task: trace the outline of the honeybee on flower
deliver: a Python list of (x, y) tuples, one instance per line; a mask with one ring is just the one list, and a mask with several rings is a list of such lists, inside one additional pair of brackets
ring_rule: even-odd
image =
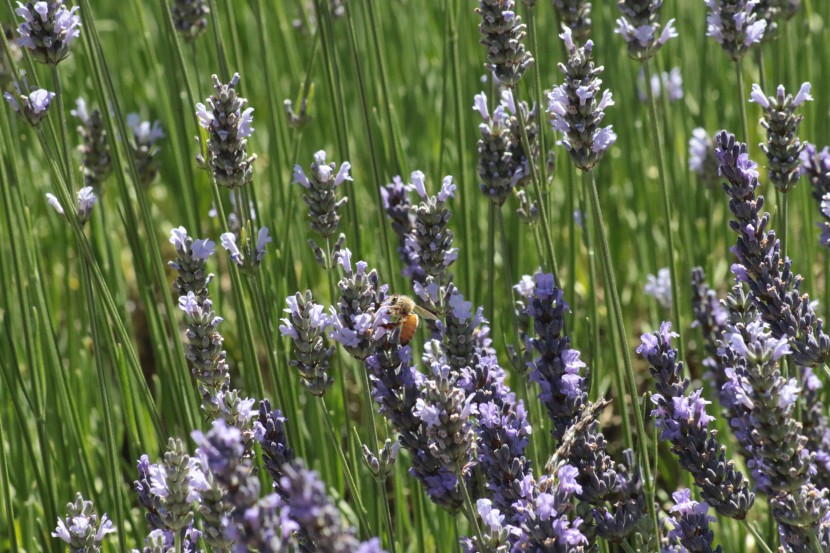
[(389, 330), (400, 327), (400, 344), (405, 345), (409, 343), (413, 337), (419, 325), (419, 316), (435, 321), (439, 320), (438, 316), (426, 309), (416, 304), (414, 300), (404, 295), (395, 294), (387, 297), (382, 303), (377, 315), (385, 313), (389, 318), (389, 323), (382, 325)]

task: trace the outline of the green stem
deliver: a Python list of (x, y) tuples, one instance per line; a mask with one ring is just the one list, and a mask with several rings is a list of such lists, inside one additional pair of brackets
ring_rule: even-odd
[(740, 60), (735, 62), (735, 66), (738, 94), (738, 102), (743, 134), (741, 138), (744, 143), (748, 140), (748, 126), (743, 87), (742, 65)]
[(325, 398), (321, 396), (320, 400), (328, 434), (332, 444), (339, 456), (348, 485), (354, 495), (356, 506), (355, 510), (358, 517), (362, 532), (366, 535), (372, 535), (371, 529), (367, 519), (367, 512), (364, 506), (360, 493), (339, 439), (333, 420), (326, 404)]
[(773, 553), (772, 549), (766, 543), (759, 533), (750, 522), (745, 519), (740, 521), (748, 531), (752, 534), (755, 539), (758, 546), (762, 549), (764, 553)]
[(13, 528), (9, 533), (9, 538), (10, 550), (14, 552), (18, 551), (17, 534), (11, 522), (15, 520), (14, 515), (14, 507), (11, 496), (11, 488), (8, 471), (8, 464), (5, 451), (5, 438), (2, 419), (0, 415), (0, 486), (3, 491), (3, 501), (5, 505), (6, 516), (5, 520), (9, 522), (9, 528)]
[(495, 244), (496, 210), (500, 209), (494, 202), (489, 202), (488, 229), (487, 277), (489, 282), (488, 289), (487, 315), (491, 317), (495, 317), (495, 282), (496, 278), (495, 271)]
[(461, 470), (457, 476), (459, 484), (463, 497), (465, 506), (470, 522), (473, 526), (477, 537), (482, 547), (486, 543), (483, 536), (476, 512), (476, 510), (466, 485), (465, 479)]
[[(663, 154), (664, 148), (662, 134), (658, 120), (656, 100), (651, 86), (647, 84), (646, 88), (648, 97), (651, 132), (657, 159), (659, 181), (661, 186), (664, 222), (664, 228), (668, 241), (670, 278), (672, 295), (672, 308), (675, 324), (675, 329), (679, 336), (678, 343), (679, 359), (685, 359), (685, 343), (683, 335), (685, 327), (681, 318), (680, 306), (682, 302), (678, 285), (679, 267), (677, 262), (669, 196), (669, 187), (666, 177), (666, 172)], [(647, 59), (644, 64), (646, 83), (651, 83), (651, 62)]]
[[(618, 331), (619, 344), (621, 349), (630, 399), (633, 404), (637, 402), (638, 395), (635, 375), (629, 351), (620, 298), (610, 252), (607, 235), (604, 226), (595, 178), (592, 172), (584, 172), (583, 178), (589, 194), (591, 207), (591, 214), (595, 221), (600, 245), (601, 254), (608, 278), (611, 298), (613, 315)], [(644, 420), (639, 408), (634, 404), (635, 420), (638, 438), (637, 443), (643, 471), (643, 484), (646, 495), (647, 505), (654, 529), (659, 540), (660, 531), (654, 504), (654, 484), (651, 474)]]

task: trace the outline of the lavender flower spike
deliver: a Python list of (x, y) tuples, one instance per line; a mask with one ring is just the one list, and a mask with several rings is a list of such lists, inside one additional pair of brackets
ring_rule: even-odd
[(341, 208), (348, 200), (347, 196), (338, 199), (336, 190), (346, 181), (351, 181), (352, 177), (349, 172), (351, 167), (349, 162), (343, 162), (338, 170), (336, 163), (332, 162), (326, 163), (327, 153), (321, 150), (315, 153), (310, 169), (310, 179), (299, 164), (295, 166), (293, 172), (293, 183), (302, 186), (305, 190), (302, 198), (309, 208), (309, 216), (312, 230), (325, 238), (335, 235), (339, 226)]
[(383, 324), (388, 323), (388, 317), (379, 309), (386, 293), (386, 285), (380, 285), (376, 269), (368, 270), (368, 264), (364, 261), (358, 261), (353, 271), (351, 260), (351, 251), (345, 247), (339, 254), (339, 262), (344, 274), (337, 284), (340, 294), (336, 305), (331, 308), (329, 337), (340, 343), (351, 356), (363, 361), (373, 353), (377, 344), (377, 340), (384, 331)]
[(647, 282), (643, 289), (645, 293), (655, 298), (663, 309), (671, 309), (672, 305), (672, 300), (670, 276), (670, 272), (669, 268), (660, 268), (656, 277), (652, 274), (647, 275)]
[(253, 132), (251, 125), (253, 121), (253, 108), (243, 109), (248, 99), (239, 97), (235, 89), (240, 79), (237, 72), (228, 84), (221, 83), (216, 75), (212, 76), (214, 87), (214, 94), (205, 100), (207, 105), (200, 103), (196, 104), (196, 114), (202, 127), (208, 131), (207, 152), (207, 160), (201, 154), (196, 157), (199, 164), (210, 169), (217, 183), (233, 190), (250, 183), (253, 178), (253, 164), (257, 155), (247, 155), (247, 140)]
[(208, 286), (214, 275), (207, 273), (206, 260), (215, 252), (215, 243), (208, 239), (195, 239), (189, 236), (186, 229), (180, 226), (171, 230), (169, 241), (175, 248), (177, 255), (176, 259), (167, 263), (170, 267), (177, 271), (178, 275), (172, 286), (175, 293), (180, 296), (193, 292), (199, 300), (204, 301), (208, 295)]
[(677, 360), (677, 350), (671, 347), (671, 339), (678, 335), (670, 331), (671, 323), (663, 322), (659, 330), (651, 334), (644, 334), (637, 352), (650, 363), (650, 371), (656, 382), (657, 393), (652, 395), (651, 400), (657, 407), (651, 412), (655, 419), (655, 426), (662, 430), (660, 438), (672, 442), (672, 452), (678, 456), (681, 466), (691, 473), (696, 485), (700, 488), (702, 497), (722, 515), (741, 520), (745, 518), (754, 501), (754, 495), (749, 488), (749, 483), (726, 455), (726, 448), (717, 441), (716, 434), (708, 429), (708, 424), (715, 419), (706, 414), (706, 405), (710, 403), (701, 397), (701, 389), (687, 393), (691, 381), (683, 376), (683, 363)]
[(719, 182), (718, 161), (714, 154), (714, 141), (712, 137), (705, 129), (699, 127), (694, 129), (688, 143), (689, 147), (688, 151), (689, 155), (689, 171), (697, 173), (702, 183), (708, 186), (717, 186)]
[(583, 44), (589, 38), (592, 22), (590, 17), (592, 4), (586, 0), (553, 0), (553, 5), (559, 17), (563, 24), (572, 30), (574, 39)]
[(605, 109), (614, 104), (611, 92), (606, 90), (600, 95), (601, 80), (597, 77), (603, 71), (603, 67), (596, 67), (591, 58), (593, 42), (589, 40), (580, 48), (574, 43), (571, 30), (565, 27), (563, 33), (559, 35), (563, 40), (569, 54), (567, 64), (559, 64), (559, 68), (566, 77), (564, 83), (555, 87), (548, 95), (549, 103), (547, 112), (554, 130), (565, 134), (564, 143), (576, 166), (583, 171), (590, 171), (617, 137), (611, 126), (599, 127), (605, 116)]
[(798, 129), (803, 118), (802, 114), (796, 114), (796, 108), (805, 102), (814, 100), (810, 94), (811, 84), (804, 82), (795, 97), (786, 93), (783, 85), (779, 85), (775, 96), (766, 97), (758, 84), (753, 85), (750, 101), (758, 104), (764, 110), (764, 115), (761, 119), (761, 125), (767, 129), (767, 144), (761, 144), (761, 148), (767, 156), (769, 165), (769, 178), (779, 192), (786, 193), (794, 188), (801, 174), (800, 169), (799, 158), (804, 146), (798, 138)]
[(305, 296), (298, 292), (293, 296), (289, 296), (287, 300), (289, 307), (285, 311), (290, 314), (290, 318), (280, 319), (283, 323), (279, 328), (282, 335), (292, 338), (294, 345), (294, 358), (289, 363), (299, 370), (302, 384), (311, 393), (316, 396), (323, 396), (327, 390), (334, 382), (332, 377), (328, 374), (330, 358), (334, 352), (334, 347), (326, 347), (323, 337), (330, 323), (324, 312), (323, 306), (314, 302), (310, 291), (306, 291)]
[(716, 40), (733, 61), (738, 61), (748, 52), (752, 45), (760, 42), (764, 36), (768, 23), (755, 9), (758, 4), (758, 0), (704, 0), (709, 10), (707, 17), (707, 35)]
[(739, 262), (731, 267), (738, 281), (748, 283), (753, 301), (776, 338), (790, 337), (794, 361), (797, 366), (813, 367), (824, 362), (830, 352), (830, 338), (824, 333), (822, 320), (817, 317), (807, 294), (800, 293), (802, 277), (792, 272), (790, 259), (781, 260), (780, 245), (773, 230), (767, 230), (770, 217), (768, 213), (761, 214), (764, 198), (755, 194), (758, 183), (757, 165), (748, 157), (745, 144), (737, 142), (734, 136), (724, 131), (718, 135), (716, 152), (720, 165), (720, 173), (727, 181), (723, 186), (730, 199), (729, 205), (734, 217), (729, 226), (738, 234), (737, 244), (731, 250)]
[(523, 43), (526, 26), (521, 23), (521, 18), (517, 13), (514, 0), (479, 0), (479, 6), (475, 12), (483, 18), (478, 28), (482, 38), (480, 42), (487, 49), (487, 62), (484, 66), (503, 84), (509, 88), (514, 88), (519, 82), (524, 73), (534, 60), (531, 54), (527, 52)]
[(76, 109), (70, 111), (70, 114), (78, 118), (82, 124), (77, 129), (83, 142), (78, 148), (82, 155), (82, 168), (85, 184), (100, 192), (100, 186), (112, 171), (112, 163), (107, 138), (107, 133), (99, 110), (88, 111), (85, 100), (79, 97), (76, 101)]
[(207, 26), (210, 11), (207, 0), (175, 0), (171, 8), (171, 13), (175, 29), (187, 40), (192, 42), (203, 33)]
[(158, 174), (158, 159), (159, 149), (157, 144), (165, 135), (160, 122), (155, 120), (151, 125), (150, 121), (142, 121), (138, 113), (129, 113), (127, 117), (127, 124), (132, 132), (130, 144), (134, 157), (140, 184), (146, 187), (150, 185)]
[(18, 27), (19, 38), (18, 44), (28, 49), (32, 55), (38, 62), (51, 65), (56, 65), (70, 54), (70, 46), (73, 41), (80, 36), (80, 16), (76, 15), (77, 6), (67, 9), (63, 0), (53, 0), (24, 3), (17, 2), (18, 7), (14, 12), (25, 20)]
[(812, 195), (819, 206), (819, 210), (824, 220), (816, 225), (821, 228), (820, 243), (826, 248), (830, 249), (830, 150), (826, 147), (820, 151), (815, 145), (806, 143), (800, 155), (801, 167), (801, 173), (807, 176), (812, 188)]
[(616, 21), (617, 26), (615, 33), (620, 34), (626, 42), (629, 56), (637, 61), (644, 61), (655, 55), (662, 45), (672, 38), (679, 36), (673, 26), (674, 20), (669, 20), (661, 33), (661, 26), (658, 20), (658, 13), (663, 4), (663, 0), (620, 0), (616, 3), (623, 15)]
[(87, 502), (79, 492), (74, 503), (67, 503), (68, 515), (63, 519), (58, 519), (57, 527), (51, 535), (67, 543), (71, 553), (99, 553), (105, 536), (116, 531), (111, 520), (105, 514), (101, 516), (100, 523), (91, 500)]
[(398, 246), (397, 251), (402, 265), (401, 272), (402, 276), (409, 278), (415, 282), (424, 283), (426, 276), (419, 266), (414, 253), (407, 244), (407, 238), (414, 228), (415, 218), (412, 208), (412, 204), (409, 196), (410, 188), (404, 184), (400, 176), (394, 176), (393, 182), (381, 187), (380, 191), (384, 210), (391, 223), (392, 228), (398, 238)]
[(673, 493), (672, 496), (676, 504), (670, 511), (677, 514), (669, 520), (675, 528), (669, 534), (669, 540), (675, 540), (690, 553), (722, 553), (721, 545), (713, 548), (714, 533), (709, 529), (709, 524), (717, 520), (708, 514), (709, 505), (705, 502), (701, 503), (691, 499), (691, 491), (687, 488)]

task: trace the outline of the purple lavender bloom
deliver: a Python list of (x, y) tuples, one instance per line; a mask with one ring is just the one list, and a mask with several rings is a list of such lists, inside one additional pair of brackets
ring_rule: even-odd
[(629, 57), (639, 61), (644, 61), (654, 56), (660, 48), (664, 44), (670, 39), (679, 36), (674, 28), (674, 19), (669, 20), (661, 31), (661, 26), (658, 20), (659, 11), (662, 6), (662, 0), (643, 1), (639, 0), (621, 0), (616, 3), (623, 15), (616, 20), (617, 27), (615, 33), (620, 34), (627, 44)]
[(709, 10), (707, 17), (707, 35), (713, 38), (718, 42), (733, 61), (738, 61), (748, 52), (752, 45), (760, 42), (764, 36), (767, 29), (768, 22), (756, 12), (757, 0), (704, 0)]
[(288, 308), (284, 310), (290, 317), (281, 319), (282, 324), (279, 328), (282, 336), (287, 336), (293, 340), (294, 358), (289, 363), (299, 370), (301, 381), (306, 390), (318, 397), (323, 396), (334, 381), (328, 373), (330, 359), (334, 352), (334, 347), (327, 347), (323, 338), (327, 329), (331, 324), (324, 311), (324, 307), (314, 302), (311, 291), (306, 291), (305, 295), (298, 293), (287, 298)]
[(376, 270), (367, 271), (369, 265), (364, 261), (357, 262), (353, 271), (351, 261), (351, 250), (344, 248), (340, 252), (339, 259), (344, 275), (338, 283), (339, 296), (337, 304), (331, 308), (329, 337), (340, 343), (349, 354), (359, 360), (364, 360), (374, 352), (377, 340), (385, 330), (384, 325), (390, 321), (384, 321), (381, 305), (386, 295), (387, 285), (379, 285), (379, 278)]
[(763, 196), (756, 196), (758, 181), (757, 165), (748, 157), (745, 144), (736, 142), (734, 135), (723, 132), (718, 135), (716, 154), (720, 164), (720, 172), (727, 181), (723, 186), (730, 199), (729, 205), (734, 217), (729, 226), (738, 234), (737, 243), (731, 250), (739, 262), (732, 267), (738, 281), (748, 283), (753, 301), (775, 338), (790, 337), (794, 361), (797, 366), (813, 367), (822, 363), (830, 352), (830, 339), (823, 331), (823, 324), (810, 304), (809, 296), (800, 292), (802, 277), (792, 272), (790, 258), (781, 259), (780, 244), (772, 230), (767, 230), (770, 217), (768, 213), (761, 214), (764, 201)]
[(392, 228), (398, 238), (398, 244), (397, 251), (402, 265), (401, 274), (415, 282), (424, 283), (426, 276), (419, 265), (415, 255), (407, 244), (407, 238), (414, 228), (415, 218), (409, 196), (410, 188), (404, 184), (400, 176), (394, 176), (393, 182), (380, 188), (384, 210), (391, 223)]
[(206, 0), (175, 0), (171, 8), (171, 13), (175, 29), (189, 42), (194, 41), (207, 27), (210, 10)]
[(37, 127), (46, 116), (52, 101), (55, 97), (55, 93), (42, 89), (36, 89), (30, 88), (24, 77), (22, 85), (15, 81), (14, 86), (16, 93), (4, 92), (3, 97), (11, 106), (14, 111), (26, 119), (33, 127)]
[(526, 28), (517, 12), (514, 0), (479, 0), (479, 6), (476, 10), (477, 14), (481, 16), (482, 20), (479, 26), (479, 31), (482, 36), (480, 43), (486, 47), (487, 61), (485, 68), (492, 73), (505, 87), (512, 88), (517, 86), (527, 68), (534, 62), (532, 55), (526, 51), (523, 41)]
[(798, 129), (804, 116), (796, 113), (796, 108), (805, 102), (814, 100), (810, 94), (811, 84), (804, 82), (795, 97), (786, 93), (783, 85), (779, 85), (775, 96), (766, 97), (758, 84), (753, 85), (750, 101), (759, 104), (765, 113), (760, 121), (762, 126), (767, 129), (767, 143), (761, 145), (761, 149), (767, 156), (769, 167), (768, 175), (770, 180), (780, 193), (787, 193), (795, 187), (801, 174), (799, 158), (805, 146), (798, 138)]
[(669, 441), (683, 468), (690, 472), (704, 499), (724, 516), (742, 520), (754, 503), (754, 495), (749, 488), (749, 483), (726, 455), (726, 448), (717, 441), (716, 434), (708, 429), (708, 424), (715, 419), (706, 413), (706, 405), (710, 403), (701, 397), (702, 389), (687, 393), (690, 383), (689, 378), (683, 378), (683, 363), (677, 360), (677, 350), (671, 347), (671, 339), (678, 335), (672, 332), (670, 323), (663, 322), (659, 331), (642, 335), (642, 342), (636, 351), (650, 364), (650, 371), (655, 380), (657, 393), (652, 395), (651, 400), (656, 406), (651, 414), (655, 419), (655, 426), (661, 430), (660, 439)]
[(457, 249), (452, 248), (453, 232), (447, 227), (453, 213), (446, 205), (447, 199), (455, 197), (456, 186), (449, 175), (444, 178), (440, 192), (435, 195), (429, 195), (426, 190), (424, 174), (420, 171), (415, 171), (411, 174), (412, 186), (422, 200), (413, 210), (415, 217), (414, 227), (408, 237), (406, 243), (418, 265), (427, 277), (424, 284), (432, 282), (444, 287), (448, 282), (446, 272), (457, 256)]
[(590, 540), (581, 532), (584, 527), (583, 520), (575, 514), (575, 506), (570, 498), (578, 487), (573, 484), (573, 467), (564, 464), (557, 472), (557, 482), (551, 477), (546, 477), (537, 483), (531, 475), (526, 478), (526, 495), (519, 504), (522, 515), (519, 535), (513, 551), (552, 551), (577, 552), (590, 547)]
[(64, 518), (58, 518), (56, 530), (50, 535), (63, 541), (69, 545), (70, 553), (99, 553), (104, 539), (108, 534), (117, 532), (112, 522), (106, 514), (102, 515), (99, 522), (98, 516), (95, 512), (92, 501), (85, 501), (79, 492), (74, 503), (68, 503), (66, 507), (69, 514)]
[(180, 226), (171, 230), (169, 241), (175, 248), (177, 255), (176, 259), (167, 263), (170, 267), (177, 271), (178, 275), (172, 286), (175, 293), (180, 296), (193, 292), (199, 300), (204, 300), (208, 294), (207, 288), (214, 275), (207, 273), (206, 261), (215, 252), (215, 243), (208, 239), (195, 239), (189, 236), (186, 229)]
[(574, 39), (582, 43), (586, 41), (590, 34), (592, 22), (590, 16), (591, 8), (592, 4), (585, 0), (553, 0), (553, 5), (562, 23), (572, 30)]
[(692, 270), (692, 306), (695, 319), (691, 324), (692, 328), (700, 328), (703, 336), (704, 346), (707, 356), (701, 364), (709, 370), (705, 375), (718, 395), (721, 406), (727, 410), (732, 404), (732, 398), (724, 392), (723, 386), (727, 380), (724, 369), (720, 363), (719, 352), (719, 344), (726, 326), (728, 315), (724, 307), (718, 299), (715, 291), (708, 287), (705, 281), (705, 275), (701, 267), (697, 267)]
[(340, 217), (340, 208), (349, 200), (345, 196), (338, 199), (336, 190), (346, 181), (353, 180), (349, 173), (351, 167), (349, 162), (342, 163), (339, 170), (334, 162), (326, 163), (326, 152), (321, 150), (315, 153), (310, 169), (310, 178), (305, 173), (300, 165), (295, 165), (293, 183), (302, 186), (305, 190), (302, 198), (309, 208), (309, 214), (311, 229), (325, 238), (334, 235), (339, 227)]
[(669, 539), (677, 540), (687, 551), (698, 553), (721, 553), (721, 546), (713, 547), (714, 533), (709, 529), (709, 524), (717, 520), (708, 514), (709, 505), (705, 502), (701, 503), (691, 499), (691, 492), (687, 487), (672, 494), (675, 504), (670, 511), (677, 514), (669, 519), (674, 527), (669, 534)]
[(132, 133), (130, 144), (132, 151), (140, 184), (145, 187), (151, 185), (158, 173), (158, 155), (160, 151), (157, 143), (166, 136), (159, 121), (142, 121), (138, 113), (129, 113), (127, 117), (127, 124)]
[(76, 109), (70, 111), (70, 114), (79, 119), (81, 123), (77, 128), (83, 142), (78, 148), (82, 155), (82, 168), (85, 184), (99, 191), (102, 184), (112, 171), (112, 163), (107, 138), (107, 133), (99, 110), (88, 111), (85, 100), (79, 97), (76, 101)]
[[(530, 109), (524, 101), (516, 105), (511, 89), (504, 89), (501, 100), (491, 115), (488, 108), (486, 96), (483, 91), (475, 96), (473, 109), (479, 112), (483, 121), (479, 126), (481, 137), (478, 143), (478, 173), (481, 180), (480, 189), (489, 199), (498, 205), (502, 205), (510, 195), (514, 188), (522, 187), (527, 183), (531, 175), (530, 163), (535, 162), (538, 157), (538, 126), (536, 122), (536, 108)], [(521, 132), (517, 110), (521, 110), (532, 151), (532, 162), (528, 159), (521, 142)]]
[(703, 183), (708, 186), (717, 186), (719, 183), (719, 175), (718, 162), (714, 152), (714, 142), (711, 136), (705, 129), (698, 127), (693, 130), (692, 135), (688, 142), (689, 146), (688, 152), (689, 156), (689, 171), (697, 173)]
[(564, 133), (565, 137), (563, 141), (577, 167), (585, 171), (591, 170), (617, 137), (611, 126), (599, 127), (605, 116), (605, 109), (614, 104), (611, 93), (607, 90), (600, 94), (601, 81), (597, 76), (603, 71), (603, 67), (596, 67), (591, 58), (593, 42), (589, 40), (580, 48), (573, 41), (571, 29), (565, 27), (561, 36), (569, 54), (567, 64), (559, 64), (559, 68), (566, 76), (564, 84), (556, 86), (548, 96), (549, 103), (547, 112), (554, 130)]
[(280, 486), (280, 480), (284, 474), (283, 469), (284, 465), (293, 461), (295, 457), (293, 449), (289, 447), (285, 427), (286, 419), (279, 409), (272, 409), (268, 399), (264, 399), (259, 404), (259, 414), (254, 426), (254, 437), (260, 443), (263, 453), (263, 463), (274, 483), (275, 490), (281, 497), (285, 498), (285, 491)]
[(208, 131), (207, 150), (207, 160), (201, 154), (197, 156), (197, 162), (202, 166), (209, 168), (216, 182), (221, 185), (234, 190), (251, 182), (253, 177), (253, 164), (257, 155), (248, 156), (246, 149), (247, 139), (253, 132), (251, 125), (253, 108), (243, 109), (248, 99), (239, 97), (235, 89), (240, 79), (237, 72), (228, 84), (222, 84), (216, 75), (212, 76), (214, 87), (214, 95), (206, 99), (206, 105), (199, 102), (196, 106), (196, 114), (202, 127)]
[(55, 65), (70, 55), (70, 44), (80, 36), (81, 17), (75, 13), (79, 9), (77, 6), (67, 9), (63, 0), (28, 2), (24, 4), (18, 1), (15, 13), (24, 20), (18, 27), (19, 39), (18, 44), (28, 49), (33, 57), (41, 63)]
[[(272, 241), (268, 228), (263, 226), (258, 229), (256, 241), (252, 240), (254, 225), (250, 222), (237, 233), (233, 232), (223, 233), (220, 237), (220, 242), (223, 248), (229, 253), (231, 261), (243, 272), (253, 275), (259, 268), (267, 252), (267, 245)], [(238, 237), (241, 242), (241, 250), (237, 243)]]
[(814, 455), (805, 448), (807, 439), (802, 433), (802, 425), (794, 418), (795, 403), (791, 398), (794, 382), (783, 377), (779, 368), (780, 359), (791, 353), (788, 338), (775, 338), (759, 317), (754, 321), (742, 327), (731, 327), (725, 332), (722, 348), (730, 351), (734, 366), (729, 368), (729, 388), (744, 408), (741, 419), (733, 422), (733, 426), (740, 428), (748, 451), (752, 456), (749, 466), (753, 469), (758, 489), (767, 495), (772, 515), (778, 524), (786, 551), (808, 551), (812, 539), (810, 535), (820, 531), (828, 511), (827, 490), (819, 490), (812, 481)]
[(806, 175), (811, 184), (813, 197), (819, 205), (819, 210), (824, 220), (817, 224), (821, 230), (820, 243), (830, 250), (830, 211), (827, 207), (828, 194), (830, 194), (830, 150), (826, 147), (819, 151), (817, 147), (812, 144), (806, 143), (800, 155), (801, 167), (801, 174)]
[(672, 305), (672, 299), (670, 275), (670, 270), (667, 268), (660, 268), (656, 277), (652, 274), (647, 275), (647, 282), (643, 289), (645, 293), (655, 298), (660, 305), (665, 309), (670, 310)]

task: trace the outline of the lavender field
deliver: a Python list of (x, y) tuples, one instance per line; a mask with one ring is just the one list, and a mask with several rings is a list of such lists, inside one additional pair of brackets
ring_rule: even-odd
[(89, 0), (18, 2), (0, 1), (0, 456), (0, 552), (310, 552), (335, 553), (830, 552), (830, 337), (824, 329), (830, 310), (830, 6), (827, 0), (201, 0)]

